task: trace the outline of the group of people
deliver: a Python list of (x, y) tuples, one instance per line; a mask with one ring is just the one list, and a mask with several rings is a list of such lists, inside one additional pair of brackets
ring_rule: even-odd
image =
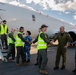
[[(15, 58), (15, 46), (17, 50), (17, 53), (16, 60), (17, 66), (25, 65), (30, 62), (30, 53), (31, 45), (32, 43), (36, 43), (37, 41), (37, 51), (38, 49), (37, 56), (37, 63), (34, 65), (38, 65), (39, 71), (40, 73), (44, 74), (48, 74), (48, 73), (45, 69), (45, 68), (47, 64), (48, 59), (47, 56), (47, 52), (48, 44), (52, 45), (54, 41), (55, 42), (57, 39), (58, 41), (58, 45), (57, 49), (56, 58), (54, 70), (58, 70), (59, 68), (59, 63), (61, 55), (62, 57), (62, 65), (61, 70), (64, 70), (66, 65), (66, 49), (69, 45), (71, 41), (72, 43), (72, 38), (70, 36), (66, 31), (65, 33), (65, 29), (64, 26), (62, 26), (60, 27), (60, 31), (55, 35), (52, 41), (49, 40), (48, 36), (45, 32), (47, 31), (48, 26), (44, 25), (46, 24), (41, 25), (41, 27), (39, 29), (39, 33), (34, 41), (32, 41), (31, 33), (30, 31), (26, 31), (26, 35), (27, 36), (23, 37), (24, 27), (20, 27), (20, 28), (17, 34), (16, 35), (15, 37), (14, 35), (14, 31), (15, 31), (13, 28), (9, 34), (8, 31), (8, 26), (6, 24), (6, 20), (3, 20), (3, 24), (1, 24), (0, 29), (1, 38), (3, 47), (4, 47), (4, 40), (5, 42), (5, 48), (8, 49), (9, 49), (9, 51), (5, 59), (6, 63), (8, 60), (8, 59), (12, 53), (12, 60), (16, 59)], [(19, 61), (20, 57), (21, 55), (22, 63), (21, 65), (20, 65)], [(75, 70), (74, 68), (73, 72), (76, 72), (76, 59), (75, 61)], [(7, 34), (8, 34), (8, 38), (7, 39)], [(25, 56), (28, 55), (28, 58)], [(8, 45), (7, 43), (8, 40)]]
[[(32, 40), (32, 36), (31, 38), (30, 34), (31, 36), (31, 32), (27, 30), (26, 32), (26, 36), (23, 37), (24, 27), (20, 27), (20, 28), (17, 34), (16, 35), (15, 37), (14, 34), (15, 30), (13, 29), (12, 28), (10, 33), (8, 30), (8, 25), (5, 23), (8, 21), (4, 20), (3, 21), (3, 22), (0, 26), (0, 32), (2, 44), (3, 49), (7, 49), (6, 50), (8, 49), (9, 50), (7, 55), (5, 59), (6, 63), (11, 55), (12, 55), (12, 61), (15, 60), (15, 46), (17, 50), (16, 63), (17, 61), (17, 66), (20, 66), (19, 61), (21, 55), (22, 60), (22, 64), (26, 64), (26, 61), (27, 63), (30, 62), (30, 52)], [(25, 56), (28, 55), (28, 57)]]

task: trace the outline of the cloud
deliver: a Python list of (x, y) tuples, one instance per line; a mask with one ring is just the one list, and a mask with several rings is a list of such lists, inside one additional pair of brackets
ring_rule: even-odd
[(0, 2), (6, 2), (6, 0), (0, 0)]
[[(46, 10), (50, 8), (53, 10), (65, 12), (67, 10), (76, 10), (76, 0), (67, 0), (69, 1), (63, 0), (59, 0), (55, 1), (57, 0), (24, 0), (27, 2), (25, 3), (30, 3), (35, 2), (33, 3), (38, 4), (43, 7), (44, 10)], [(22, 0), (0, 0), (0, 2), (8, 2), (15, 1), (16, 4), (16, 1), (22, 2), (20, 1)], [(59, 2), (57, 4), (57, 1)], [(67, 12), (66, 14), (68, 14)]]
[(15, 5), (19, 5), (20, 3), (16, 1), (13, 1), (8, 3)]
[(71, 23), (70, 24), (74, 26), (76, 25), (72, 23)]
[[(65, 0), (64, 1), (62, 0), (63, 1), (58, 0), (59, 4), (58, 2), (57, 4), (55, 0), (26, 0), (27, 3), (29, 3), (33, 2), (37, 4), (41, 4), (39, 5), (41, 6), (46, 10), (49, 8), (53, 9), (51, 10), (63, 11), (63, 12), (67, 10), (76, 10), (76, 0), (70, 1), (72, 0), (65, 2)], [(67, 12), (66, 14), (68, 14)]]
[(60, 13), (62, 12), (58, 13), (60, 15), (63, 13)]
[(29, 10), (37, 11), (35, 10), (31, 7), (24, 4), (20, 4), (20, 3), (16, 1), (11, 1), (13, 2), (9, 2), (10, 4), (17, 5), (21, 7), (31, 9)]
[(40, 3), (41, 0), (25, 0), (27, 4), (28, 3), (34, 2), (35, 4)]
[(76, 20), (76, 15), (73, 16), (74, 20)]
[(70, 14), (70, 12), (65, 12), (65, 14)]
[(0, 0), (0, 2), (8, 2), (15, 1), (17, 0)]
[(74, 13), (75, 15), (76, 13), (76, 12)]

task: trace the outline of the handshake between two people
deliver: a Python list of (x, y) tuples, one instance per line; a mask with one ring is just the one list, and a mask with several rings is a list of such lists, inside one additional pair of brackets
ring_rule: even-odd
[[(68, 43), (64, 46), (64, 48), (68, 48), (69, 47), (71, 43), (70, 42), (66, 42)], [(49, 45), (54, 45), (54, 40), (53, 40), (51, 41), (50, 41)]]
[(50, 41), (49, 45), (54, 45), (53, 42), (55, 41), (51, 40), (53, 41)]

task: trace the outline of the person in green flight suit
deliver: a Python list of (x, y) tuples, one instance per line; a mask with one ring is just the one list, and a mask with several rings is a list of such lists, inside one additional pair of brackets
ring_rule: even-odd
[(56, 34), (52, 41), (52, 42), (56, 42), (54, 41), (58, 40), (58, 45), (57, 49), (56, 58), (54, 70), (60, 69), (59, 68), (60, 57), (62, 56), (62, 65), (61, 70), (65, 69), (66, 61), (66, 49), (71, 41), (72, 41), (72, 39), (68, 33), (64, 31), (66, 30), (65, 29), (64, 26), (61, 26), (60, 28), (60, 32), (57, 33), (59, 34)]

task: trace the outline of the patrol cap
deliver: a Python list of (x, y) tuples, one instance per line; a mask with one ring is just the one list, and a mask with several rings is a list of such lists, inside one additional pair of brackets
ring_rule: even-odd
[(43, 27), (48, 27), (48, 26), (44, 24), (40, 26), (42, 27), (39, 29), (45, 28)]

